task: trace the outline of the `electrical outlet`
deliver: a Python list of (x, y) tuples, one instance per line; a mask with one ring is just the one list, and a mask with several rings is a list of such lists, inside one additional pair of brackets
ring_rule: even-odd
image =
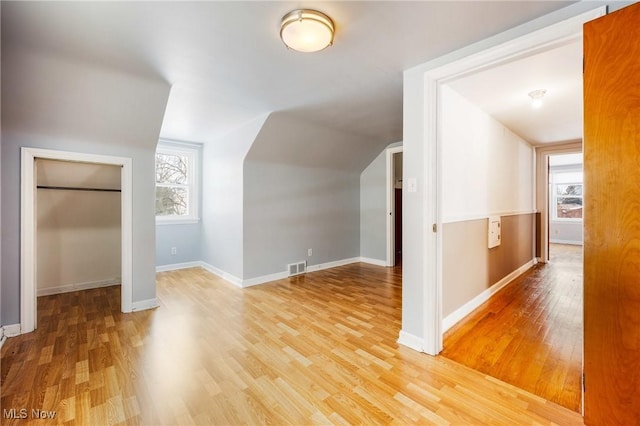
[(171, 255), (176, 255), (177, 253), (177, 249), (176, 247), (172, 247), (171, 250)]
[(308, 250), (308, 257), (311, 257), (312, 255), (312, 250), (310, 247)]

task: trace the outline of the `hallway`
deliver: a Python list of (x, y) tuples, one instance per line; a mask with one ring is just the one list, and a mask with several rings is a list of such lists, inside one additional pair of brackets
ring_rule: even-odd
[(445, 334), (443, 356), (540, 396), (580, 413), (583, 333), (582, 329), (583, 315), (582, 246), (552, 244), (550, 263), (536, 265), (451, 329)]

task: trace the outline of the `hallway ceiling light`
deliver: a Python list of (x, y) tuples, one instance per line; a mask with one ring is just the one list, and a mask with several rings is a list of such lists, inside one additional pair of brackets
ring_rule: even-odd
[(546, 90), (542, 89), (538, 89), (528, 93), (528, 96), (531, 97), (532, 101), (532, 107), (537, 109), (541, 107), (543, 102), (543, 98), (546, 93)]
[(301, 52), (316, 52), (324, 49), (332, 45), (334, 36), (334, 25), (332, 20), (326, 15), (318, 11), (306, 9), (298, 9), (290, 12), (283, 17), (281, 23), (280, 37), (288, 48)]

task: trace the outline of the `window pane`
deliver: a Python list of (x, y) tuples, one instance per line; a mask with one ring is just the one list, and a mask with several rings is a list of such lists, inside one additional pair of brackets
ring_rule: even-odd
[(157, 186), (156, 189), (156, 216), (179, 216), (188, 215), (188, 190), (185, 188), (181, 188)]
[(556, 209), (557, 214), (557, 218), (561, 219), (566, 218), (582, 218), (582, 197), (557, 197), (557, 205)]
[(583, 172), (555, 172), (553, 176), (553, 182), (560, 184), (581, 184), (583, 181)]
[(156, 153), (156, 183), (181, 184), (186, 184), (188, 175), (188, 157), (179, 155)]
[(582, 196), (582, 185), (580, 184), (570, 184), (568, 185), (556, 185), (556, 191), (557, 195), (561, 196), (572, 195)]

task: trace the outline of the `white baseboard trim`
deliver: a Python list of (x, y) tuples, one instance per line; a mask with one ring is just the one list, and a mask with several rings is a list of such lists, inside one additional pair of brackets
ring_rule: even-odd
[[(309, 273), (329, 269), (354, 263), (361, 262), (363, 258), (355, 257), (330, 262), (313, 265), (308, 265), (306, 272)], [(242, 286), (243, 288), (266, 283), (286, 278), (289, 276), (287, 271), (271, 274), (253, 278), (242, 280)]]
[(582, 246), (583, 244), (583, 242), (581, 241), (569, 240), (550, 239), (550, 241), (549, 242), (553, 244), (560, 244), (575, 245)]
[[(253, 278), (244, 280), (241, 280), (241, 287), (244, 288), (266, 283), (269, 282), (278, 280), (283, 279), (288, 277), (288, 272), (280, 272), (276, 273), (267, 275)], [(308, 268), (307, 271), (308, 273)]]
[(531, 268), (535, 264), (535, 260), (533, 259), (528, 262), (505, 277), (466, 303), (443, 319), (442, 324), (442, 332), (444, 333), (454, 325), (476, 309), (483, 303), (490, 299), (492, 296), (516, 278)]
[[(270, 282), (286, 278), (289, 276), (287, 271), (279, 272), (247, 279), (241, 279), (218, 268), (205, 262), (191, 262), (179, 264), (161, 266), (156, 268), (156, 272), (175, 270), (194, 267), (201, 267), (206, 270), (240, 288), (245, 288)], [(361, 262), (382, 266), (386, 266), (386, 262), (374, 259), (357, 257), (313, 265), (309, 265), (306, 272), (309, 273), (354, 263)], [(163, 268), (161, 271), (159, 268)]]
[(6, 338), (4, 334), (4, 328), (2, 327), (0, 327), (0, 350), (4, 344), (6, 340)]
[(382, 260), (365, 257), (360, 257), (360, 262), (366, 263), (374, 265), (381, 266), (385, 267), (388, 266), (386, 260)]
[(4, 338), (17, 336), (21, 334), (21, 325), (19, 324), (13, 324), (9, 325), (6, 325), (2, 327)]
[(82, 290), (85, 290), (103, 287), (117, 285), (121, 285), (121, 278), (117, 277), (112, 279), (89, 282), (64, 285), (55, 287), (39, 288), (37, 290), (37, 296), (42, 296), (65, 293)]
[(362, 261), (360, 257), (355, 257), (353, 258), (343, 259), (341, 260), (324, 263), (313, 265), (307, 266), (307, 272), (313, 272), (333, 268)]
[(160, 306), (159, 305), (157, 298), (152, 298), (154, 299), (150, 299), (134, 302), (132, 304), (132, 312), (140, 311), (145, 310), (152, 309)]
[(399, 337), (397, 343), (419, 352), (424, 352), (423, 343), (424, 345), (423, 339), (411, 334), (401, 330), (399, 333)]
[(225, 280), (238, 287), (243, 287), (241, 279), (237, 277), (211, 265), (205, 262), (200, 262), (200, 266), (204, 269)]
[(156, 272), (162, 272), (176, 270), (191, 268), (196, 267), (202, 267), (202, 261), (191, 261), (193, 262), (188, 262), (172, 264), (156, 266)]

